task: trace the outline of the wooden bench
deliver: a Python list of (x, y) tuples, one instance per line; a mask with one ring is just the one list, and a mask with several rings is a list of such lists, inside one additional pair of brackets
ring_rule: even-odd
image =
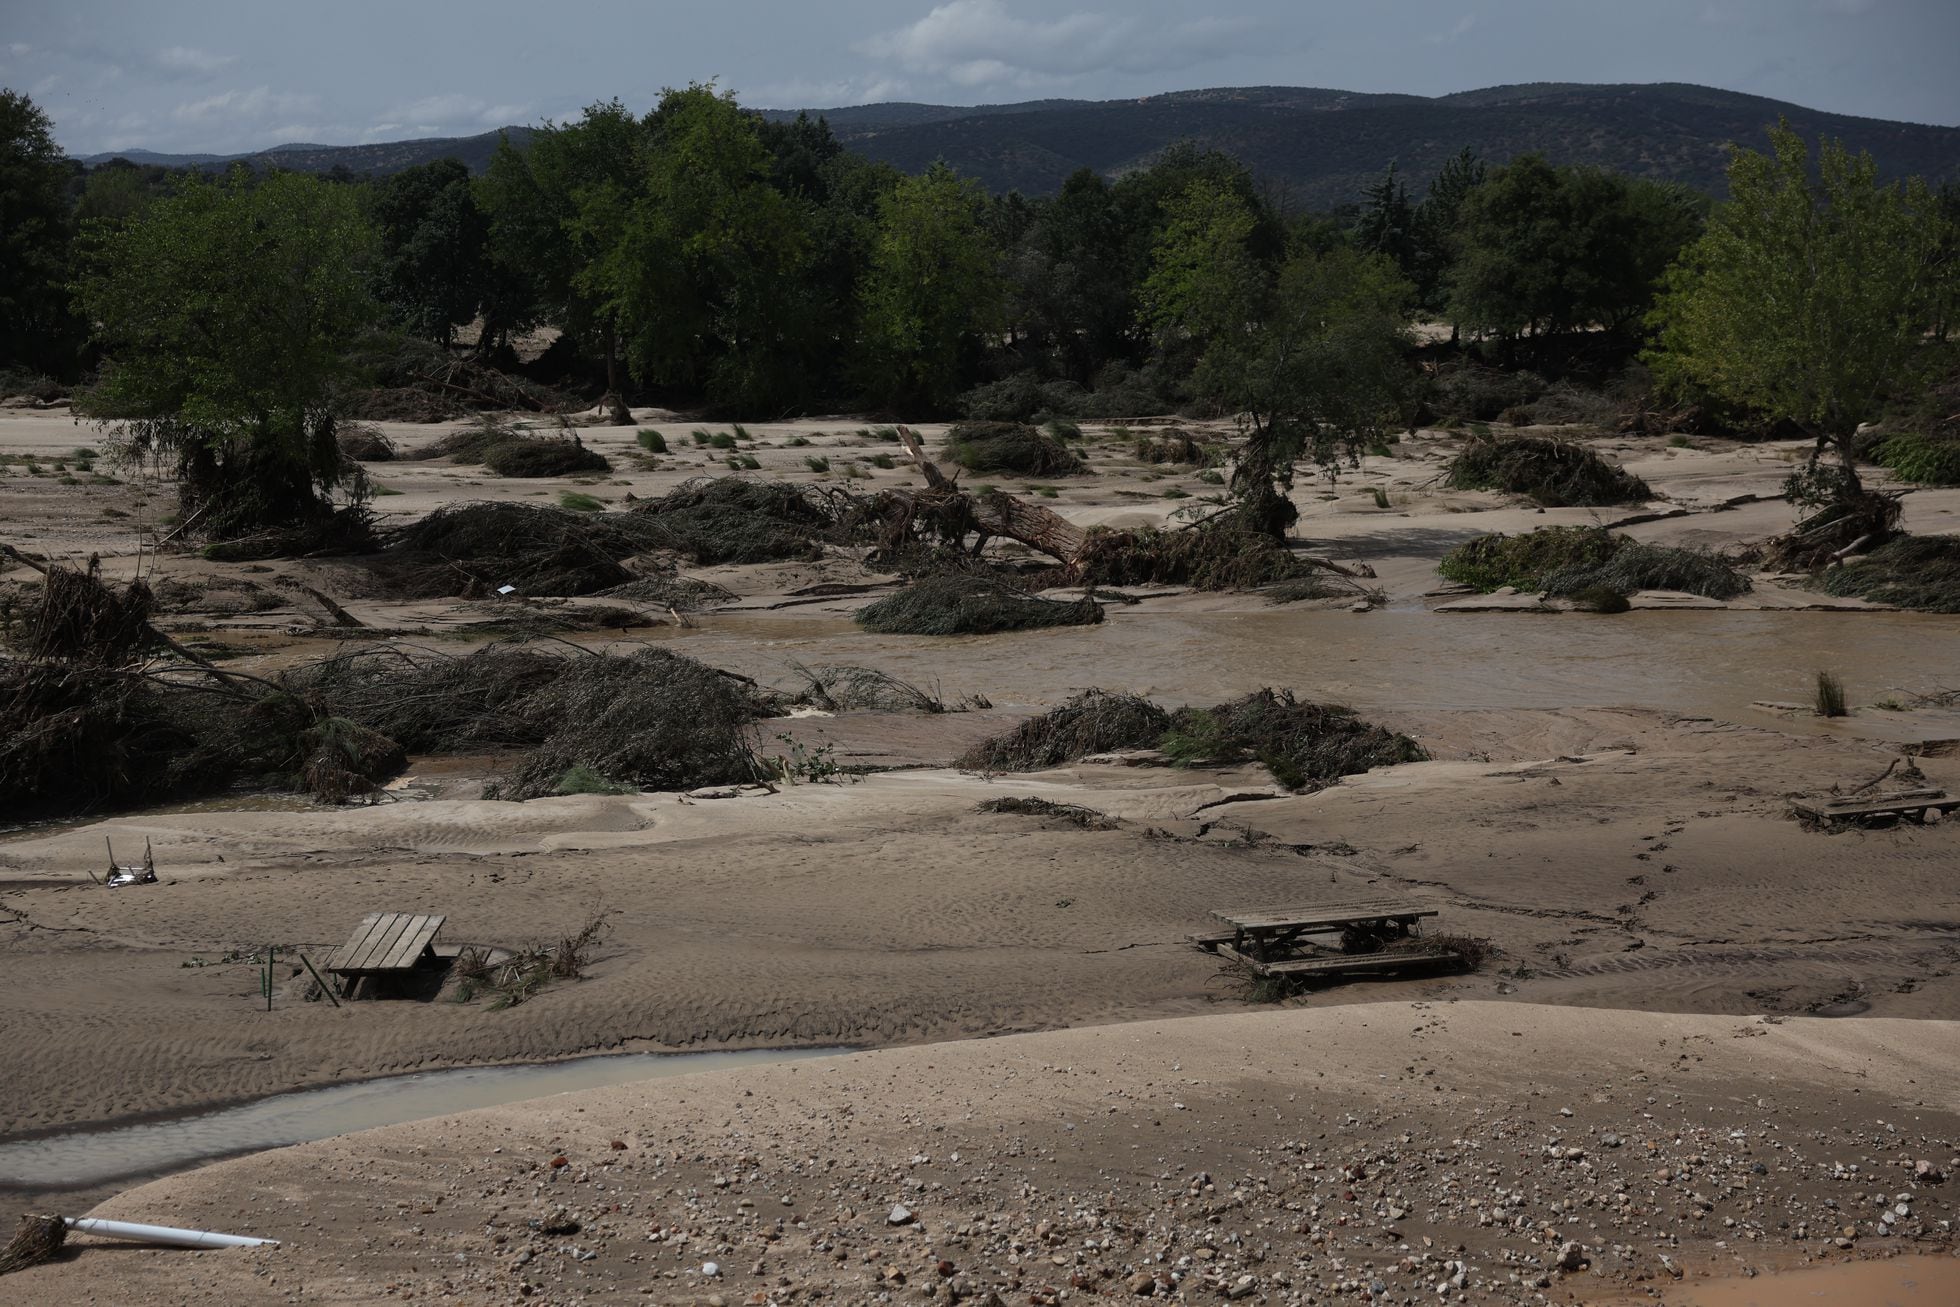
[(1939, 788), (1921, 788), (1880, 794), (1791, 801), (1790, 808), (1800, 817), (1819, 822), (1861, 821), (1876, 818), (1905, 818), (1923, 824), (1929, 811), (1944, 814), (1960, 808), (1960, 799)]
[(400, 913), (373, 913), (364, 917), (347, 942), (331, 953), (323, 969), (343, 980), (342, 996), (350, 996), (361, 981), (411, 973), (426, 959), (434, 961), (433, 941), (447, 919), (443, 916)]

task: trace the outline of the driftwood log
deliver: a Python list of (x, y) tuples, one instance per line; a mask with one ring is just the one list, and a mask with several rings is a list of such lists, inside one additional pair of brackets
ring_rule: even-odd
[(1052, 511), (1000, 491), (980, 496), (967, 495), (928, 457), (915, 432), (902, 425), (897, 428), (901, 444), (926, 481), (926, 491), (913, 497), (913, 516), (922, 511), (942, 512), (954, 499), (963, 500), (973, 528), (980, 537), (975, 553), (993, 536), (1013, 539), (1070, 566), (1076, 562), (1086, 540), (1086, 532)]

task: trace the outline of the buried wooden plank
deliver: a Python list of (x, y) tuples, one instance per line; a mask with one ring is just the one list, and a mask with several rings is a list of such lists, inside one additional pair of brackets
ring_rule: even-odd
[(377, 970), (412, 969), (432, 943), (447, 918), (439, 915), (425, 915), (416, 918), (389, 955), (376, 966)]
[(1439, 915), (1439, 910), (1422, 903), (1401, 899), (1375, 899), (1326, 904), (1288, 905), (1212, 910), (1212, 916), (1240, 930), (1287, 928), (1335, 927), (1352, 923), (1389, 919), (1414, 919)]
[(330, 971), (338, 971), (344, 962), (365, 950), (369, 935), (378, 928), (383, 920), (391, 914), (381, 913), (372, 913), (365, 916), (357, 926), (346, 943), (335, 949), (326, 960), (325, 967)]

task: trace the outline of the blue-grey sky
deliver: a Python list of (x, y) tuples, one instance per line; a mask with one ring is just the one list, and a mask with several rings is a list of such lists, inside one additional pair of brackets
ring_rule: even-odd
[(294, 141), (344, 143), (472, 133), (503, 125), (574, 116), (584, 104), (617, 95), (636, 110), (650, 106), (662, 87), (711, 78), (757, 107), (825, 106), (897, 99), (960, 104), (1047, 97), (1114, 98), (1205, 86), (1296, 85), (1433, 94), (1520, 81), (1685, 81), (1749, 92), (1843, 113), (1960, 126), (1960, 0), (1210, 0), (927, 0), (747, 0), (196, 0), (0, 0), (0, 84), (28, 93), (54, 117), (58, 141), (73, 154), (137, 148), (229, 153)]

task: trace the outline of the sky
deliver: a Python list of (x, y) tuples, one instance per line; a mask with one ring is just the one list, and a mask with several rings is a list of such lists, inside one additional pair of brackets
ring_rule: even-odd
[(1203, 87), (1281, 85), (1435, 94), (1522, 81), (1695, 82), (1849, 114), (1960, 126), (1960, 80), (1951, 73), (1960, 45), (1960, 0), (1207, 0), (941, 0), (822, 0), (822, 4), (751, 0), (199, 0), (0, 0), (0, 85), (28, 94), (54, 119), (57, 141), (73, 155), (135, 149), (232, 154), (292, 142), (339, 144), (480, 133), (500, 126), (575, 118), (584, 105), (616, 96), (637, 111), (651, 107), (662, 88), (712, 80), (751, 107), (824, 107), (890, 100), (969, 105), (1051, 97), (1108, 99)]

